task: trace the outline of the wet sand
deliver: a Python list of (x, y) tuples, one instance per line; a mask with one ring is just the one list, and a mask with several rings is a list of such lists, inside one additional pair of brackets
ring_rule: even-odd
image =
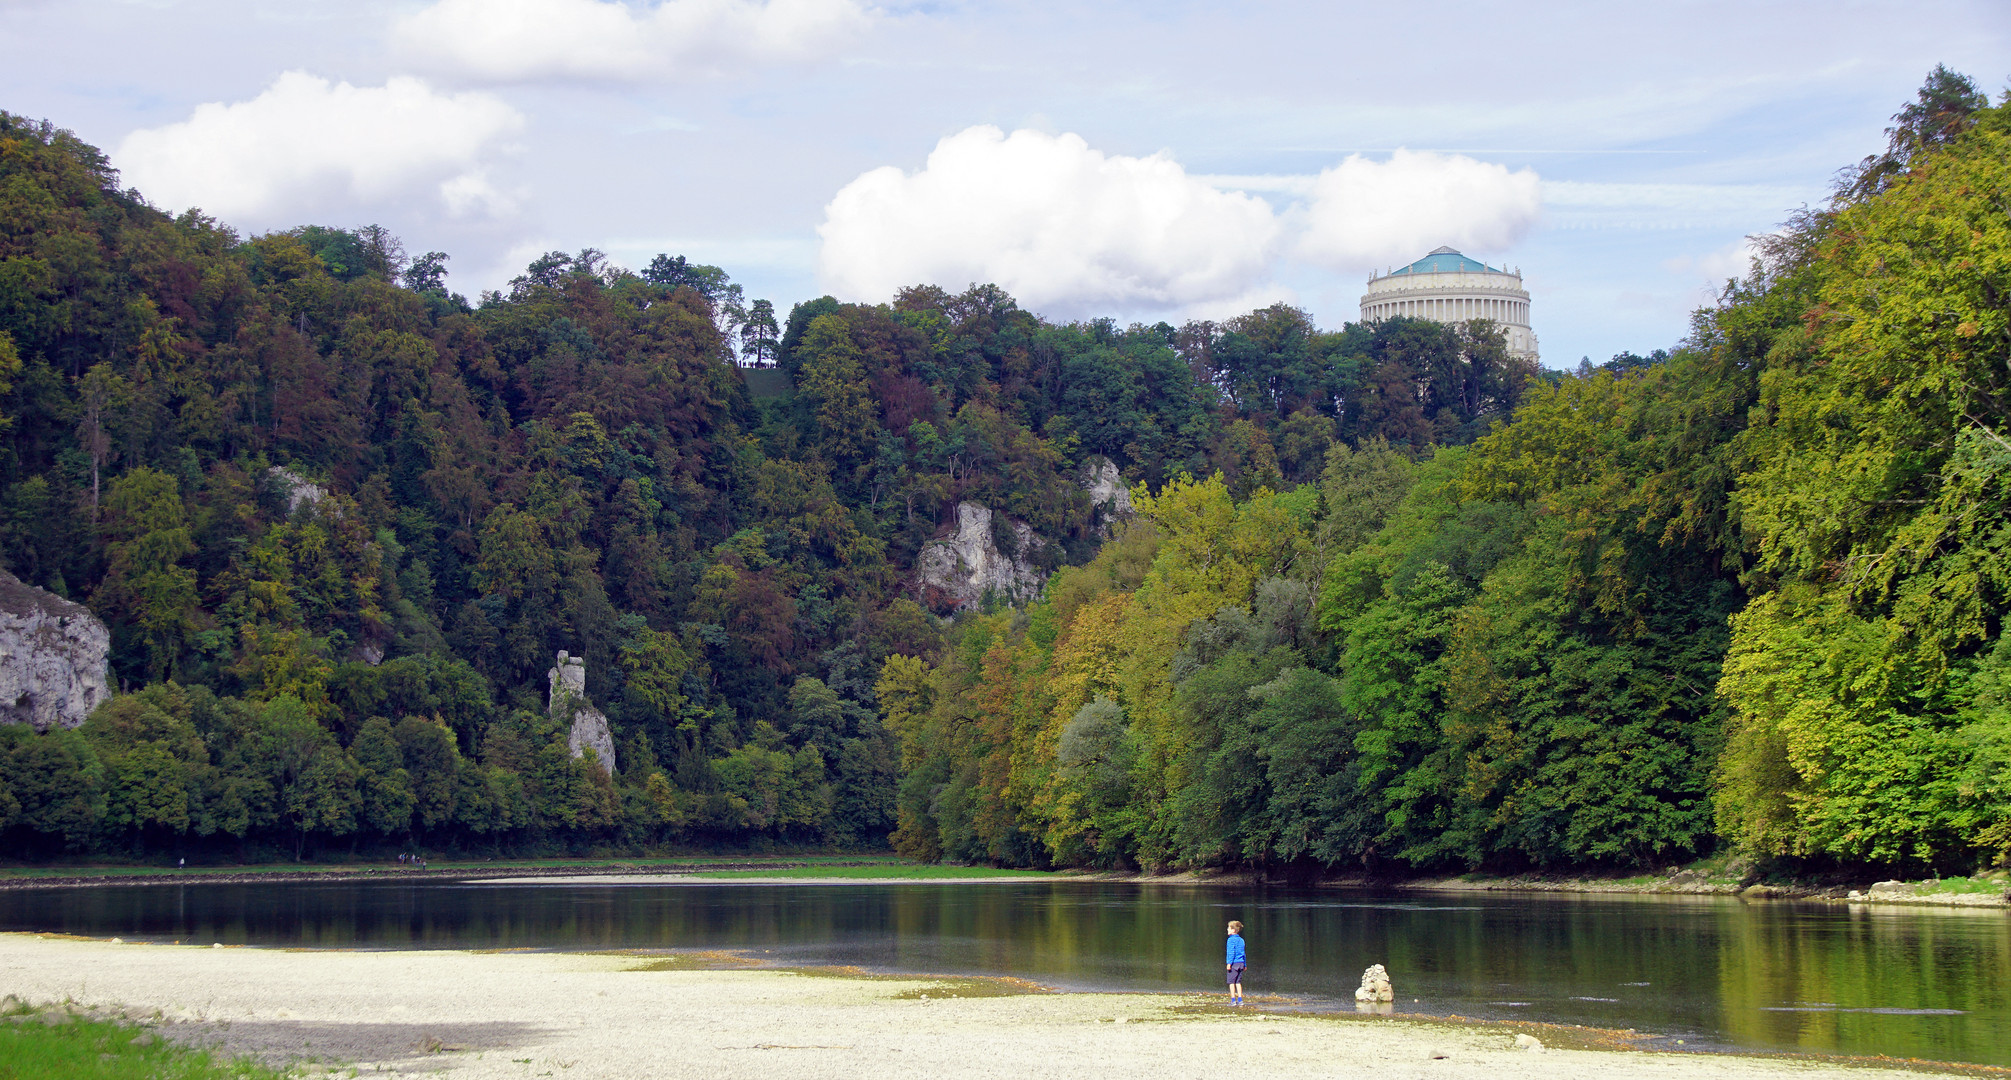
[[(874, 977), (846, 971), (700, 970), (731, 957), (444, 951), (298, 951), (110, 942), (0, 933), (0, 995), (159, 1012), (167, 1037), (265, 1058), (355, 1065), (361, 1074), (495, 1078), (793, 1077), (820, 1078), (1160, 1077), (1205, 1080), (1254, 1075), (1273, 1080), (1351, 1076), (1541, 1080), (1568, 1077), (1758, 1080), (1770, 1078), (1918, 1076), (1906, 1069), (1731, 1055), (1564, 1048), (1518, 1049), (1514, 1028), (1356, 1016), (1330, 1017), (1230, 1011), (1199, 995), (1044, 993), (1009, 981)], [(1530, 1029), (1552, 1043), (1597, 1036)]]

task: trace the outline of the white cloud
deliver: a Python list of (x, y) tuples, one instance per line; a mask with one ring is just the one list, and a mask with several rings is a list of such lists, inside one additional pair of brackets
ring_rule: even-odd
[(1752, 259), (1760, 252), (1753, 238), (1749, 236), (1715, 251), (1699, 255), (1681, 255), (1665, 259), (1662, 264), (1666, 271), (1690, 280), (1691, 284), (1670, 300), (1686, 313), (1695, 309), (1716, 307), (1727, 280), (1745, 278), (1751, 270)]
[(1195, 178), (1218, 188), (1254, 192), (1271, 192), (1303, 198), (1313, 192), (1317, 177), (1310, 175), (1286, 174), (1196, 174)]
[(504, 81), (552, 78), (642, 80), (711, 73), (746, 63), (789, 61), (823, 54), (846, 43), (870, 21), (870, 13), (855, 0), (665, 0), (654, 5), (613, 0), (439, 0), (434, 5), (396, 22), (392, 32), (394, 44), (411, 59), (444, 72), (479, 80)]
[(176, 208), (194, 205), (220, 217), (254, 226), (293, 224), (298, 214), (430, 193), (455, 214), (508, 212), (512, 201), (489, 181), (485, 167), (502, 139), (522, 128), (523, 117), (501, 100), (482, 93), (440, 94), (413, 77), (393, 77), (383, 87), (358, 87), (295, 71), (282, 74), (266, 91), (248, 102), (200, 104), (187, 121), (130, 133), (113, 156), (126, 182), (160, 205)]
[(1788, 214), (1794, 205), (1820, 201), (1825, 189), (1771, 184), (1603, 183), (1568, 181), (1543, 181), (1542, 188), (1546, 227), (1566, 229), (1749, 229), (1754, 222), (1775, 222)]
[(996, 282), (1030, 308), (1067, 316), (1095, 311), (1188, 308), (1243, 296), (1262, 286), (1280, 227), (1268, 203), (1245, 194), (1222, 191), (1191, 175), (1164, 153), (1145, 158), (1103, 154), (1077, 136), (976, 126), (940, 140), (919, 173), (886, 166), (863, 174), (840, 190), (825, 209), (818, 265), (825, 286), (845, 298), (883, 302), (902, 286), (927, 282), (958, 290), (973, 282)]
[(1442, 244), (1475, 253), (1499, 252), (1516, 242), (1535, 224), (1541, 209), (1540, 182), (1532, 169), (1511, 172), (1507, 167), (1462, 156), (1398, 149), (1388, 161), (1376, 162), (1355, 154), (1319, 174), (1308, 197), (1297, 255), (1309, 261), (1338, 271), (1357, 271), (1388, 263), (1407, 262)]
[(1718, 250), (1701, 255), (1681, 255), (1664, 260), (1663, 267), (1673, 273), (1700, 276), (1720, 286), (1728, 279), (1745, 277), (1749, 271), (1751, 261), (1759, 252), (1751, 237), (1747, 237)]

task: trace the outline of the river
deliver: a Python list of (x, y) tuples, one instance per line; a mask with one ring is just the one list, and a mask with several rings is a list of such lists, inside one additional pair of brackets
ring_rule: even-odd
[(341, 948), (728, 949), (784, 964), (852, 964), (883, 971), (1007, 975), (1076, 990), (1219, 991), (1223, 923), (1241, 918), (1253, 960), (1247, 993), (1283, 996), (1309, 1008), (1345, 1008), (1367, 964), (1388, 968), (1403, 1012), (1633, 1028), (1670, 1047), (1897, 1056), (2011, 1065), (2011, 916), (2001, 910), (1890, 908), (1708, 897), (1437, 894), (1094, 882), (851, 884), (426, 883), (284, 883), (27, 889), (0, 892), (0, 930), (269, 946)]

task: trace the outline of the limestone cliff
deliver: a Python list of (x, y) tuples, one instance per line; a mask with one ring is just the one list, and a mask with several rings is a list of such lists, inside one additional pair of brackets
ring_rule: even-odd
[(1134, 511), (1129, 489), (1114, 463), (1103, 456), (1094, 456), (1087, 460), (1084, 486), (1089, 496), (1099, 533), (1108, 538), (1117, 520), (1130, 517)]
[[(946, 606), (961, 610), (976, 608), (987, 594), (1014, 604), (1036, 598), (1047, 576), (1035, 563), (1035, 556), (1049, 543), (1023, 522), (1009, 520), (1012, 551), (1000, 551), (993, 510), (974, 502), (961, 502), (956, 506), (957, 526), (950, 536), (924, 544), (917, 558), (916, 583), (927, 605), (939, 609)], [(1117, 522), (1135, 513), (1129, 489), (1114, 463), (1100, 455), (1087, 460), (1082, 482), (1091, 504), (1097, 532), (1107, 538)]]
[(268, 469), (268, 476), (287, 502), (289, 516), (296, 515), (303, 506), (317, 506), (328, 497), (328, 489), (311, 481), (295, 470), (280, 465)]
[(550, 717), (570, 724), (569, 747), (573, 758), (582, 758), (586, 748), (593, 748), (602, 767), (611, 777), (616, 769), (613, 739), (607, 718), (590, 704), (585, 693), (585, 664), (583, 658), (570, 656), (563, 650), (557, 653), (555, 666), (548, 671), (549, 692), (548, 707)]
[(108, 681), (109, 634), (105, 626), (85, 607), (21, 582), (10, 573), (0, 569), (0, 723), (28, 723), (41, 732), (53, 725), (72, 728), (82, 723), (99, 703), (110, 696)]
[(1047, 543), (1022, 522), (1009, 522), (1014, 540), (1012, 553), (1001, 552), (995, 540), (993, 510), (974, 502), (957, 504), (957, 529), (950, 537), (925, 543), (918, 557), (917, 580), (926, 598), (934, 604), (945, 603), (960, 610), (976, 607), (988, 593), (1012, 603), (1033, 598), (1040, 589), (1045, 576), (1030, 560)]

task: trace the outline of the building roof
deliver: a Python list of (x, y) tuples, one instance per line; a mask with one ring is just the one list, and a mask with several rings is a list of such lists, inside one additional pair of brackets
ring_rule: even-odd
[(1450, 247), (1442, 246), (1409, 265), (1393, 270), (1389, 276), (1412, 274), (1463, 272), (1506, 272), (1486, 265), (1465, 255)]

